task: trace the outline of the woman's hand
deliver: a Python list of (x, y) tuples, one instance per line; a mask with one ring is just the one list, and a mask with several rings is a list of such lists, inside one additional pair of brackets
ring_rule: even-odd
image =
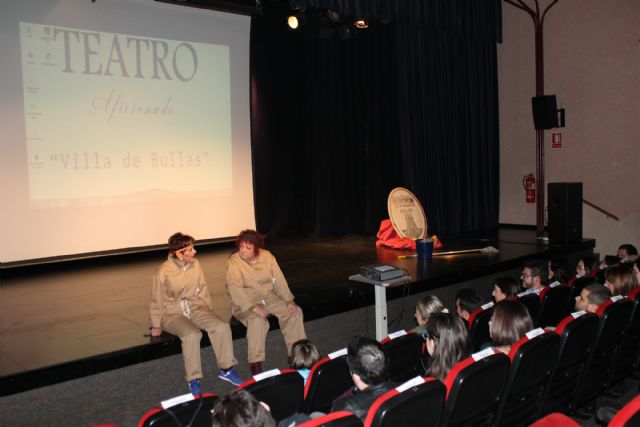
[(149, 330), (151, 331), (151, 336), (156, 337), (161, 335), (162, 331), (162, 329), (157, 327), (153, 327)]
[(302, 314), (302, 310), (298, 305), (293, 302), (289, 302), (287, 306), (290, 314), (293, 318), (295, 318)]
[(270, 315), (270, 314), (266, 307), (262, 305), (258, 304), (253, 307), (252, 310), (255, 314), (265, 319)]

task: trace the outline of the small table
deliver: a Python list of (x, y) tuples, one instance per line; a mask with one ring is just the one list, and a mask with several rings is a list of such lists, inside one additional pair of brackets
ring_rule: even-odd
[(385, 281), (377, 281), (366, 278), (360, 274), (349, 276), (349, 280), (370, 284), (374, 285), (375, 301), (375, 312), (376, 334), (376, 340), (382, 340), (388, 335), (387, 314), (386, 288), (404, 284), (410, 281), (411, 277), (408, 275)]

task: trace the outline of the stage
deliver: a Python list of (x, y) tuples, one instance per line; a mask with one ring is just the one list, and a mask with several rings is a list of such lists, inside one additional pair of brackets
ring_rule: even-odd
[[(1, 276), (0, 293), (0, 395), (6, 395), (162, 357), (180, 352), (179, 342), (172, 336), (148, 337), (148, 303), (153, 272), (166, 256), (166, 252), (153, 252), (0, 271)], [(590, 239), (569, 246), (553, 247), (536, 240), (534, 228), (502, 227), (497, 229), (443, 242), (447, 251), (493, 246), (500, 251), (496, 254), (473, 254), (438, 256), (429, 261), (420, 261), (415, 258), (397, 258), (412, 252), (375, 247), (375, 237), (349, 236), (338, 238), (279, 238), (268, 241), (268, 248), (276, 256), (299, 305), (303, 308), (306, 322), (374, 304), (374, 286), (349, 281), (349, 276), (358, 273), (361, 265), (384, 263), (406, 269), (412, 280), (405, 286), (387, 289), (387, 297), (389, 301), (433, 291), (451, 308), (453, 292), (463, 286), (474, 287), (489, 300), (494, 277), (502, 275), (517, 276), (525, 259), (564, 256), (571, 262), (594, 251), (595, 241)], [(224, 287), (225, 263), (234, 246), (229, 243), (197, 248), (214, 303), (214, 309), (223, 319), (231, 319)], [(245, 328), (231, 318), (234, 338), (244, 337)], [(413, 308), (403, 322), (410, 320)]]

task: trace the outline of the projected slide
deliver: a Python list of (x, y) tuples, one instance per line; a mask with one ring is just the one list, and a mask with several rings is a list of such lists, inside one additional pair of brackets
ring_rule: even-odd
[(178, 231), (193, 235), (198, 241), (234, 237), (240, 230), (255, 227), (251, 146), (249, 49), (250, 17), (144, 0), (24, 0), (17, 2), (0, 2), (0, 151), (2, 216), (0, 238), (10, 244), (0, 245), (0, 267), (140, 250), (166, 245), (168, 237)]
[(228, 46), (149, 38), (21, 22), (20, 32), (30, 200), (46, 205), (109, 203), (134, 196), (139, 201), (167, 197), (166, 192), (230, 190), (232, 186), (229, 50)]

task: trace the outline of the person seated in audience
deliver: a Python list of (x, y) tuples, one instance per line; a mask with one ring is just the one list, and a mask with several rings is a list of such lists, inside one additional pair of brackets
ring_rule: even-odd
[[(377, 398), (395, 386), (388, 380), (389, 370), (389, 360), (385, 350), (379, 342), (368, 337), (354, 336), (348, 344), (346, 360), (354, 386), (335, 399), (330, 412), (345, 411), (350, 411), (364, 422), (370, 407)], [(297, 425), (314, 418), (325, 415), (319, 412), (314, 412), (310, 414), (296, 413), (280, 421), (277, 427), (289, 427)]]
[(632, 271), (634, 274), (636, 278), (636, 283), (637, 281), (638, 286), (640, 286), (640, 257), (633, 262), (632, 269)]
[(426, 373), (427, 376), (431, 376), (443, 381), (453, 366), (460, 361), (470, 356), (471, 352), (471, 343), (465, 323), (461, 318), (449, 313), (435, 313), (430, 318), (426, 326), (426, 333), (427, 337), (426, 346), (428, 354), (431, 356), (431, 363)]
[(496, 279), (492, 293), (495, 302), (499, 302), (506, 299), (511, 299), (518, 294), (519, 290), (518, 282), (514, 279), (510, 277), (500, 277)]
[(575, 309), (579, 311), (583, 310), (590, 313), (595, 313), (599, 305), (603, 303), (611, 297), (611, 291), (606, 287), (597, 283), (593, 283), (584, 287), (581, 292), (576, 298)]
[(534, 260), (525, 263), (520, 277), (521, 279), (522, 287), (527, 291), (538, 293), (545, 287), (548, 276), (547, 269), (545, 263)]
[(291, 358), (291, 363), (290, 361), (291, 368), (297, 370), (304, 379), (305, 386), (312, 366), (321, 358), (319, 352), (316, 346), (307, 339), (303, 339), (296, 342), (292, 345)]
[(605, 286), (611, 291), (612, 295), (619, 295), (628, 296), (629, 293), (639, 285), (632, 270), (626, 265), (620, 265), (618, 266), (613, 266), (608, 268), (605, 273)]
[(351, 412), (364, 422), (369, 408), (378, 397), (393, 388), (393, 384), (388, 381), (389, 360), (383, 347), (378, 341), (369, 338), (355, 336), (350, 342), (347, 348), (347, 355), (346, 359), (355, 388), (350, 392), (336, 399), (333, 404), (331, 412), (347, 410)]
[(597, 268), (596, 262), (596, 258), (591, 256), (586, 256), (579, 259), (576, 265), (576, 274), (575, 276), (577, 280), (583, 277), (591, 276), (595, 268)]
[(426, 329), (425, 326), (432, 314), (447, 311), (439, 298), (434, 295), (428, 294), (418, 300), (416, 304), (415, 317), (417, 325), (412, 331), (421, 335), (425, 340), (426, 338), (424, 334)]
[(565, 258), (557, 257), (549, 260), (548, 264), (547, 283), (552, 283), (556, 281), (562, 283), (566, 283), (570, 277), (569, 270), (569, 263)]
[(482, 299), (477, 293), (474, 289), (464, 288), (459, 290), (456, 294), (455, 299), (456, 311), (457, 315), (466, 321), (469, 319), (471, 313), (476, 309), (482, 305)]
[(275, 427), (276, 423), (270, 412), (269, 407), (263, 402), (258, 401), (252, 394), (244, 390), (236, 390), (216, 401), (211, 412), (211, 427)]
[(533, 322), (526, 307), (521, 303), (516, 301), (504, 300), (495, 305), (492, 317), (489, 324), (489, 330), (493, 345), (496, 349), (508, 355), (512, 345), (527, 334), (525, 333), (533, 329)]
[(626, 243), (628, 244), (623, 244), (618, 248), (617, 255), (621, 262), (625, 263), (626, 262), (635, 260), (638, 256), (638, 250), (634, 245)]

